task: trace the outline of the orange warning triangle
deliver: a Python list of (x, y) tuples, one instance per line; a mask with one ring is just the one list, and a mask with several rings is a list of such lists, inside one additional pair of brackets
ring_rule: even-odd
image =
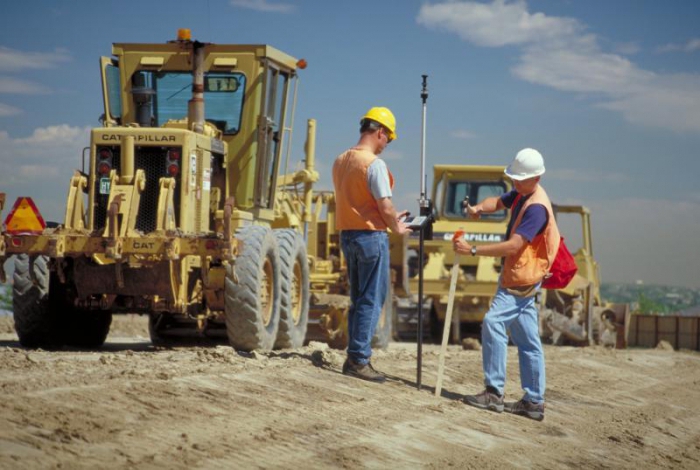
[(46, 226), (45, 222), (39, 211), (33, 201), (30, 197), (20, 197), (16, 200), (12, 209), (5, 220), (6, 229), (7, 233), (15, 235), (22, 234), (40, 234)]

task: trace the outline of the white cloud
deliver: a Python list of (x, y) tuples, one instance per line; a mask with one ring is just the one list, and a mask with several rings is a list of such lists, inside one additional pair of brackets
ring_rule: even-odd
[(572, 34), (581, 29), (580, 24), (574, 19), (548, 17), (541, 13), (530, 15), (527, 11), (527, 4), (523, 1), (507, 2), (503, 0), (496, 0), (489, 4), (473, 2), (451, 2), (439, 4), (426, 4), (422, 6), (417, 19), (418, 23), (432, 28), (441, 29), (458, 34), (461, 38), (478, 45), (496, 47), (507, 45), (517, 45), (545, 41)]
[(615, 51), (621, 54), (629, 55), (633, 55), (637, 53), (641, 50), (640, 46), (634, 42), (627, 42), (625, 43), (620, 43), (615, 46)]
[(13, 138), (5, 131), (0, 132), (0, 167), (2, 171), (0, 177), (2, 184), (15, 186), (29, 180), (37, 174), (46, 174), (36, 169), (49, 167), (58, 168), (62, 171), (72, 172), (72, 168), (80, 166), (82, 149), (89, 144), (89, 127), (73, 127), (65, 124), (35, 129), (31, 136), (20, 138)]
[(511, 70), (516, 76), (532, 83), (549, 86), (559, 90), (588, 93), (617, 94), (641, 93), (646, 91), (654, 74), (639, 69), (627, 59), (618, 55), (601, 52), (590, 35), (568, 42), (564, 48), (559, 44), (544, 44), (531, 47), (525, 50), (521, 57), (521, 62)]
[(69, 182), (74, 170), (81, 167), (82, 149), (89, 145), (90, 127), (75, 127), (63, 124), (36, 129), (29, 137), (13, 138), (5, 131), (0, 131), (0, 188), (7, 193), (7, 204), (11, 205), (17, 196), (32, 196), (46, 220), (62, 220), (64, 207)]
[(453, 131), (449, 134), (454, 138), (460, 139), (464, 139), (466, 140), (476, 138), (476, 134), (468, 130), (462, 129), (458, 129)]
[(72, 59), (69, 53), (63, 49), (58, 49), (51, 53), (28, 52), (18, 51), (0, 45), (0, 71), (9, 71), (14, 72), (29, 69), (42, 69), (53, 68), (59, 64), (71, 61)]
[(49, 90), (42, 86), (26, 80), (22, 80), (13, 78), (0, 76), (0, 93), (21, 94), (45, 94), (49, 92)]
[(655, 51), (660, 53), (669, 52), (681, 51), (686, 52), (694, 52), (700, 50), (700, 38), (694, 38), (683, 44), (667, 44), (663, 46), (658, 47)]
[[(487, 47), (516, 46), (522, 50), (518, 62), (510, 69), (516, 77), (532, 83), (570, 92), (590, 95), (598, 107), (618, 112), (631, 123), (680, 131), (700, 132), (700, 74), (661, 74), (643, 69), (621, 55), (603, 51), (596, 36), (585, 31), (585, 26), (571, 18), (553, 17), (540, 13), (529, 13), (526, 1), (495, 0), (487, 4), (468, 1), (451, 1), (444, 3), (423, 5), (417, 18), (418, 23), (434, 28), (449, 31), (474, 44)], [(685, 45), (686, 50), (700, 48), (700, 40), (694, 40)]]
[(6, 104), (0, 103), (0, 117), (3, 117), (17, 115), (22, 113), (22, 110), (19, 109)]
[(279, 13), (290, 13), (296, 9), (295, 5), (287, 3), (273, 3), (266, 0), (231, 0), (230, 3), (233, 6), (264, 12)]
[(24, 138), (15, 139), (14, 143), (20, 145), (37, 146), (57, 146), (70, 147), (79, 142), (84, 142), (89, 133), (90, 128), (84, 128), (74, 127), (64, 124), (35, 129), (31, 136)]
[(630, 122), (647, 126), (671, 129), (677, 131), (683, 131), (700, 132), (700, 75), (680, 75), (656, 76), (642, 92), (611, 96), (611, 100), (597, 105), (603, 108), (621, 112), (626, 119)]

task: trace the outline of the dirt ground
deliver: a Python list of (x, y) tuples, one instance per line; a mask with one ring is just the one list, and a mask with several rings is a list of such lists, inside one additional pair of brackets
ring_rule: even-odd
[[(374, 364), (393, 379), (381, 386), (340, 375), (344, 354), (315, 343), (301, 349), (260, 354), (240, 354), (227, 346), (163, 349), (150, 346), (145, 318), (116, 316), (108, 342), (101, 351), (64, 350), (56, 352), (20, 348), (9, 317), (0, 317), (0, 468), (44, 469), (149, 468), (189, 469), (194, 468), (464, 468), (487, 469), (518, 468), (651, 468), (700, 469), (700, 353), (665, 350), (613, 350), (601, 348), (546, 347), (548, 387), (545, 421), (535, 422), (522, 417), (478, 410), (462, 404), (464, 394), (478, 392), (482, 385), (481, 352), (449, 346), (442, 398), (433, 395), (439, 356), (439, 346), (424, 346), (422, 390), (416, 388), (416, 345), (396, 342), (386, 351), (375, 352)], [(516, 349), (510, 349), (507, 397), (514, 400), (520, 397)]]

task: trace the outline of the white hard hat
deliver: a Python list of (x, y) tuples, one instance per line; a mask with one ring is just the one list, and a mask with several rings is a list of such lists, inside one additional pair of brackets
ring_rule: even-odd
[(539, 176), (545, 173), (544, 161), (542, 156), (537, 150), (530, 148), (526, 148), (519, 151), (511, 164), (505, 169), (504, 173), (512, 179), (515, 180), (520, 181)]

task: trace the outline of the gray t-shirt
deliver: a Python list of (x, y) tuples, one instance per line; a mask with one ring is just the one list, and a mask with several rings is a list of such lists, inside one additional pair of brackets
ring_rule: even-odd
[(376, 200), (384, 198), (392, 198), (392, 192), (389, 177), (388, 170), (385, 163), (382, 159), (378, 158), (369, 165), (367, 172), (367, 179), (368, 185), (373, 196)]

